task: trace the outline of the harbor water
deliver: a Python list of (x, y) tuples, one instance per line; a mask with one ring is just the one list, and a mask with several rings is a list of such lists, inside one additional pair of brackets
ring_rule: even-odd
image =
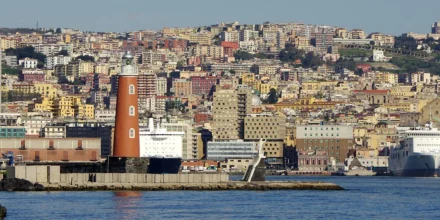
[[(345, 191), (165, 191), (143, 192), (35, 192), (0, 192), (0, 203), (8, 209), (8, 219), (440, 219), (440, 206), (439, 202), (440, 184), (440, 178), (370, 177), (330, 177), (271, 176), (267, 179), (274, 181), (318, 181), (335, 183), (345, 188)], [(230, 179), (236, 179), (241, 178), (237, 176)]]

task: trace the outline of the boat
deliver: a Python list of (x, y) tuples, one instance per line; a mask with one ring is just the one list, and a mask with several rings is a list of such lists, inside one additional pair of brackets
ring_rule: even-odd
[(424, 177), (436, 177), (440, 176), (440, 131), (436, 128), (434, 128), (431, 120), (423, 127), (416, 127), (405, 131), (403, 139), (398, 146), (391, 147), (389, 158), (389, 171), (395, 176)]
[(147, 173), (162, 174), (174, 174), (179, 172), (181, 167), (182, 159), (182, 140), (185, 132), (168, 132), (165, 128), (160, 128), (159, 122), (156, 129), (154, 126), (154, 122), (152, 118), (149, 119), (148, 127), (141, 127), (139, 132), (140, 140), (140, 153), (141, 157), (145, 157), (149, 158), (149, 162), (147, 170)]

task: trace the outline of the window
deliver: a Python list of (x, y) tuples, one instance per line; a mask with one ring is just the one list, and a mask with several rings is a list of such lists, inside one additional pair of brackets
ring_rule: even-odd
[(135, 107), (134, 106), (130, 106), (129, 109), (129, 116), (135, 116)]
[(135, 94), (135, 86), (132, 84), (130, 84), (129, 87), (129, 94)]
[(132, 127), (129, 131), (129, 138), (135, 138), (135, 129), (133, 128)]

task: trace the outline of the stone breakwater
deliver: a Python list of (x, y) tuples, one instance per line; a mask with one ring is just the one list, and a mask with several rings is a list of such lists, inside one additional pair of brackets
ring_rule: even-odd
[(5, 207), (0, 204), (0, 220), (3, 220), (7, 215), (7, 211), (6, 207)]
[(38, 183), (33, 183), (29, 181), (24, 179), (15, 178), (11, 178), (9, 179), (2, 179), (0, 182), (0, 191), (44, 191), (44, 186)]
[(343, 190), (345, 189), (333, 183), (313, 182), (246, 182), (232, 181), (225, 183), (163, 183), (159, 184), (155, 183), (145, 183), (141, 184), (125, 183), (93, 183), (71, 184), (43, 184), (45, 190), (48, 191), (123, 191), (127, 190), (132, 191), (161, 191), (184, 190), (211, 191), (240, 190), (253, 190), (257, 191), (276, 190)]

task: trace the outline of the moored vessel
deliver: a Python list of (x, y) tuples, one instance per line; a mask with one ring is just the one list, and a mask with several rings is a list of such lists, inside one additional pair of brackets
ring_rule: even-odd
[(416, 127), (406, 131), (403, 139), (398, 146), (391, 147), (389, 158), (389, 170), (393, 175), (400, 176), (423, 177), (436, 177), (440, 175), (440, 131), (436, 128), (434, 128), (431, 121), (423, 127)]

